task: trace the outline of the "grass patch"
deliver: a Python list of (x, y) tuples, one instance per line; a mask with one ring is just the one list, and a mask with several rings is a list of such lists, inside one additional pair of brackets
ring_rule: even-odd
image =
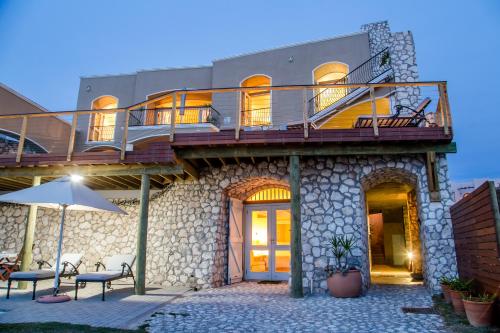
[(439, 315), (443, 318), (446, 326), (451, 332), (462, 333), (500, 333), (500, 327), (478, 328), (474, 327), (469, 324), (467, 319), (465, 315), (460, 315), (455, 313), (451, 304), (446, 303), (444, 299), (440, 296), (436, 295), (433, 298), (434, 308)]
[(4, 324), (0, 324), (0, 332), (5, 333), (85, 333), (89, 332), (96, 333), (146, 333), (145, 326), (135, 330), (117, 329), (101, 327), (94, 327), (87, 325), (79, 325), (55, 322), (49, 322), (45, 323), (26, 323)]

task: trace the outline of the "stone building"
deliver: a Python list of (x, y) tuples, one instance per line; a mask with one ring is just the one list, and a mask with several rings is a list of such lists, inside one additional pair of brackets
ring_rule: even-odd
[[(71, 130), (65, 143), (67, 155), (48, 150), (29, 158), (24, 154), (0, 155), (0, 188), (7, 191), (29, 186), (32, 176), (47, 181), (64, 174), (80, 173), (89, 187), (100, 190), (129, 214), (123, 217), (107, 213), (73, 212), (69, 214), (65, 234), (64, 251), (84, 253), (84, 269), (91, 270), (96, 261), (111, 254), (147, 251), (146, 267), (136, 267), (136, 274), (145, 274), (147, 283), (166, 285), (196, 284), (205, 288), (248, 280), (290, 280), (292, 289), (298, 287), (307, 292), (320, 293), (326, 290), (326, 268), (334, 259), (328, 242), (334, 235), (347, 235), (355, 240), (351, 263), (362, 271), (364, 289), (368, 288), (378, 268), (423, 274), (424, 283), (433, 291), (439, 291), (439, 277), (456, 274), (456, 262), (449, 208), (452, 202), (445, 154), (455, 152), (445, 83), (419, 84), (414, 42), (410, 32), (391, 33), (387, 21), (364, 25), (359, 33), (217, 60), (205, 67), (144, 71), (126, 75), (81, 78), (78, 102), (78, 111), (63, 115), (73, 117)], [(19, 251), (23, 244), (28, 208), (19, 206), (0, 205), (0, 250)], [(35, 260), (55, 257), (57, 211), (38, 209), (33, 253)], [(147, 243), (138, 240), (138, 230), (147, 230)], [(149, 194), (149, 199), (140, 201), (137, 189)], [(144, 222), (140, 207), (147, 207), (148, 215)], [(302, 263), (295, 271), (294, 261)]]

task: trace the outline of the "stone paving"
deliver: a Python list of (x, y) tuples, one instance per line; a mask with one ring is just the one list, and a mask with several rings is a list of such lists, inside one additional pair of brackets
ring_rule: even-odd
[[(101, 285), (97, 283), (88, 283), (84, 289), (79, 289), (78, 301), (72, 301), (56, 304), (41, 304), (31, 300), (32, 288), (30, 284), (27, 290), (11, 289), (11, 298), (6, 300), (6, 292), (5, 283), (0, 284), (0, 323), (39, 322), (47, 322), (51, 321), (78, 324), (85, 324), (98, 327), (124, 328), (131, 329), (136, 328), (166, 303), (180, 296), (188, 290), (183, 287), (173, 287), (166, 289), (159, 287), (148, 287), (146, 295), (142, 296), (134, 295), (131, 281), (119, 280), (113, 283), (111, 290), (106, 290), (106, 302), (101, 302)], [(52, 281), (41, 281), (38, 285), (36, 296), (51, 294)], [(73, 285), (63, 284), (61, 288), (62, 293), (66, 293), (73, 298), (74, 294)]]
[(406, 314), (401, 311), (401, 307), (430, 307), (432, 303), (431, 296), (423, 286), (373, 285), (365, 296), (352, 299), (337, 299), (326, 295), (310, 296), (300, 299), (293, 299), (288, 296), (288, 288), (286, 284), (272, 285), (264, 285), (253, 282), (246, 282), (235, 285), (189, 293), (168, 303), (148, 321), (150, 333), (165, 332), (446, 332), (442, 320), (438, 315), (418, 314)]

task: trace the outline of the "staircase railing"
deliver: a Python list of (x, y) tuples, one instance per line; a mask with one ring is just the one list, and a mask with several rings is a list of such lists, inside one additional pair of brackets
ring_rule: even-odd
[[(351, 71), (343, 77), (331, 83), (338, 84), (361, 83), (369, 83), (374, 79), (392, 69), (389, 50), (387, 47)], [(315, 93), (314, 97), (310, 99), (308, 103), (309, 105), (309, 117), (327, 108), (336, 103), (359, 88), (350, 88), (340, 87), (338, 88), (328, 88), (318, 89)]]

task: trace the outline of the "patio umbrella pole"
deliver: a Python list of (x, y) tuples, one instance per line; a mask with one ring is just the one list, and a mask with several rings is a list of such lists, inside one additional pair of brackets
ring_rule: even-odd
[(53, 296), (57, 296), (58, 290), (59, 289), (60, 259), (62, 250), (62, 246), (63, 234), (65, 217), (67, 205), (62, 205), (62, 210), (60, 228), (58, 244), (57, 256), (56, 263), (56, 267), (54, 283), (53, 292)]

